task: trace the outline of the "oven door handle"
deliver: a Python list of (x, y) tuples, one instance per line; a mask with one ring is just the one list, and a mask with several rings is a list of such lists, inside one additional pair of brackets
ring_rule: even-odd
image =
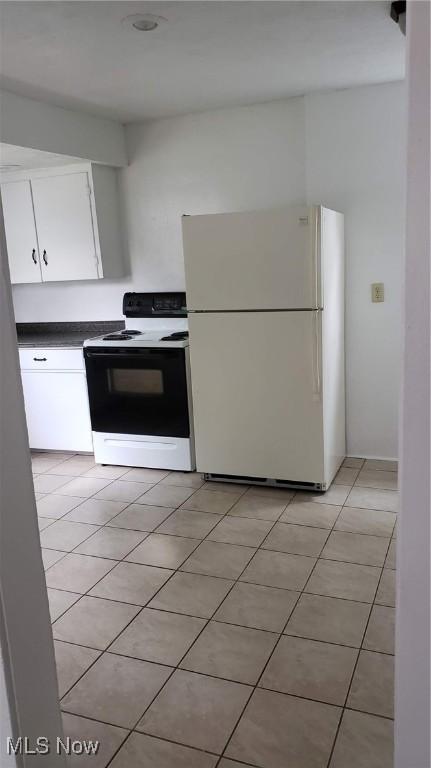
[(146, 357), (150, 358), (159, 357), (168, 357), (177, 356), (177, 350), (156, 349), (151, 348), (147, 349), (129, 351), (121, 350), (117, 352), (113, 350), (108, 352), (90, 351), (84, 350), (84, 356), (87, 358), (112, 357), (119, 356), (123, 358), (129, 357), (134, 360), (138, 357)]

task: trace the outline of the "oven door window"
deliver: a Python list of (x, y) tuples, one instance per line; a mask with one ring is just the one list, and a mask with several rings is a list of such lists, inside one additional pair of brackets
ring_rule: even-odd
[(167, 349), (159, 348), (151, 349), (101, 348), (85, 348), (84, 352), (92, 428), (95, 431), (107, 433), (186, 437), (190, 436), (185, 355), (185, 349)]
[(113, 368), (107, 370), (108, 382), (108, 388), (111, 393), (135, 396), (155, 396), (164, 394), (163, 377), (163, 371), (156, 369), (139, 369)]

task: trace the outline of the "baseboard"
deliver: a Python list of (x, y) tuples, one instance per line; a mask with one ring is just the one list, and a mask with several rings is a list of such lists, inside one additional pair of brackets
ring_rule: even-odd
[(398, 463), (399, 461), (398, 457), (390, 457), (374, 455), (356, 454), (350, 454), (350, 453), (346, 455), (346, 458), (356, 458), (370, 460), (371, 460), (394, 461)]

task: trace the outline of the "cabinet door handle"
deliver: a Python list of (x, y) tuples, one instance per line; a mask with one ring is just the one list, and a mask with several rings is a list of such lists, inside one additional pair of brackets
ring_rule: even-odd
[(32, 251), (32, 259), (35, 265), (36, 263), (37, 265), (36, 251), (34, 248)]
[(48, 265), (47, 254), (46, 250), (44, 250), (43, 253), (43, 260), (46, 266)]
[(33, 360), (35, 361), (42, 362), (47, 361), (47, 358), (46, 357), (40, 358), (34, 357)]

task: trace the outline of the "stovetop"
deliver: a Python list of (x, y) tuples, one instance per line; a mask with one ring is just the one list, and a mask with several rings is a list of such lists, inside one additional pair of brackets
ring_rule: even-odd
[(141, 347), (187, 347), (189, 343), (187, 329), (177, 327), (168, 329), (164, 328), (157, 328), (144, 330), (128, 329), (121, 330), (107, 335), (88, 339), (84, 343), (84, 347), (103, 346), (108, 348), (113, 346), (118, 347), (130, 347), (134, 348)]
[(188, 337), (188, 331), (187, 312), (185, 306), (185, 294), (180, 292), (164, 293), (128, 293), (123, 296), (123, 312), (126, 318), (126, 328), (106, 333), (102, 336), (86, 339), (83, 347), (129, 347), (133, 348), (146, 347), (185, 347), (189, 346)]

